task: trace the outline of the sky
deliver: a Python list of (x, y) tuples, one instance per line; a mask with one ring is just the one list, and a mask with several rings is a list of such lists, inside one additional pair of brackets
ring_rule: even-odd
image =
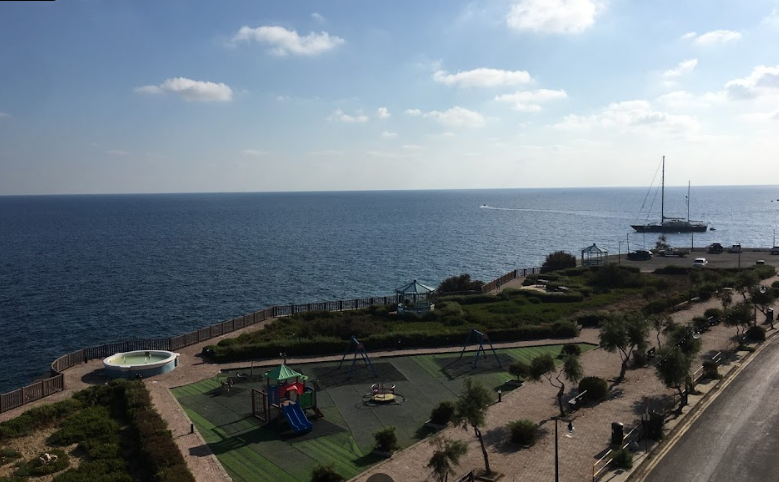
[(779, 0), (502, 0), (348, 1), (59, 0), (52, 2), (0, 2), (0, 195), (38, 194), (308, 191), (649, 186), (666, 155), (666, 185), (779, 185)]

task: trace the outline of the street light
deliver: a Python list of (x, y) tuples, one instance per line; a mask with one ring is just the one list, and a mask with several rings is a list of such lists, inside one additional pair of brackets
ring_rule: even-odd
[(621, 265), (621, 246), (623, 243), (622, 241), (618, 241), (618, 264)]
[(555, 482), (559, 482), (559, 468), (558, 445), (558, 421), (564, 421), (569, 423), (567, 427), (568, 431), (567, 437), (571, 435), (575, 429), (572, 423), (572, 420), (564, 417), (552, 417), (555, 421)]

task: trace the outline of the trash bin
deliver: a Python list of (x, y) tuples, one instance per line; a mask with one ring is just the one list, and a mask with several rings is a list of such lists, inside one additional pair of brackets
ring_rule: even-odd
[(772, 308), (768, 308), (766, 311), (766, 316), (768, 321), (771, 322), (774, 320), (774, 312)]
[(611, 441), (612, 445), (621, 447), (623, 443), (624, 435), (624, 427), (623, 423), (617, 422), (613, 422), (611, 425)]

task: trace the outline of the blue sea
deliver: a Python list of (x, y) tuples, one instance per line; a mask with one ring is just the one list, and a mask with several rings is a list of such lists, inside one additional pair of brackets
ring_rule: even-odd
[[(652, 206), (651, 220), (659, 220), (659, 200), (640, 188), (593, 189), (550, 189), (287, 193), (51, 196), (0, 197), (0, 331), (3, 341), (0, 356), (0, 394), (27, 384), (47, 374), (50, 362), (62, 354), (88, 346), (136, 338), (165, 337), (186, 332), (273, 305), (386, 295), (415, 278), (434, 287), (447, 276), (467, 273), (486, 282), (516, 268), (539, 266), (550, 251), (565, 250), (574, 253), (594, 243), (615, 253), (654, 245), (657, 235), (633, 233), (629, 224), (647, 221), (646, 211)], [(741, 243), (746, 247), (771, 247), (779, 220), (779, 186), (757, 187), (700, 187), (693, 190), (690, 207), (692, 219), (708, 221), (717, 230), (703, 234), (669, 235), (670, 244), (680, 246)], [(666, 215), (687, 216), (686, 187), (666, 188)]]

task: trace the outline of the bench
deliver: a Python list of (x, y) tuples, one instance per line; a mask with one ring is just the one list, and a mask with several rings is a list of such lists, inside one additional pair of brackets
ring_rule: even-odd
[(571, 410), (575, 410), (580, 406), (586, 403), (586, 399), (587, 389), (577, 395), (567, 402)]
[(647, 360), (650, 360), (654, 358), (656, 349), (657, 348), (653, 347), (646, 352), (645, 356)]

